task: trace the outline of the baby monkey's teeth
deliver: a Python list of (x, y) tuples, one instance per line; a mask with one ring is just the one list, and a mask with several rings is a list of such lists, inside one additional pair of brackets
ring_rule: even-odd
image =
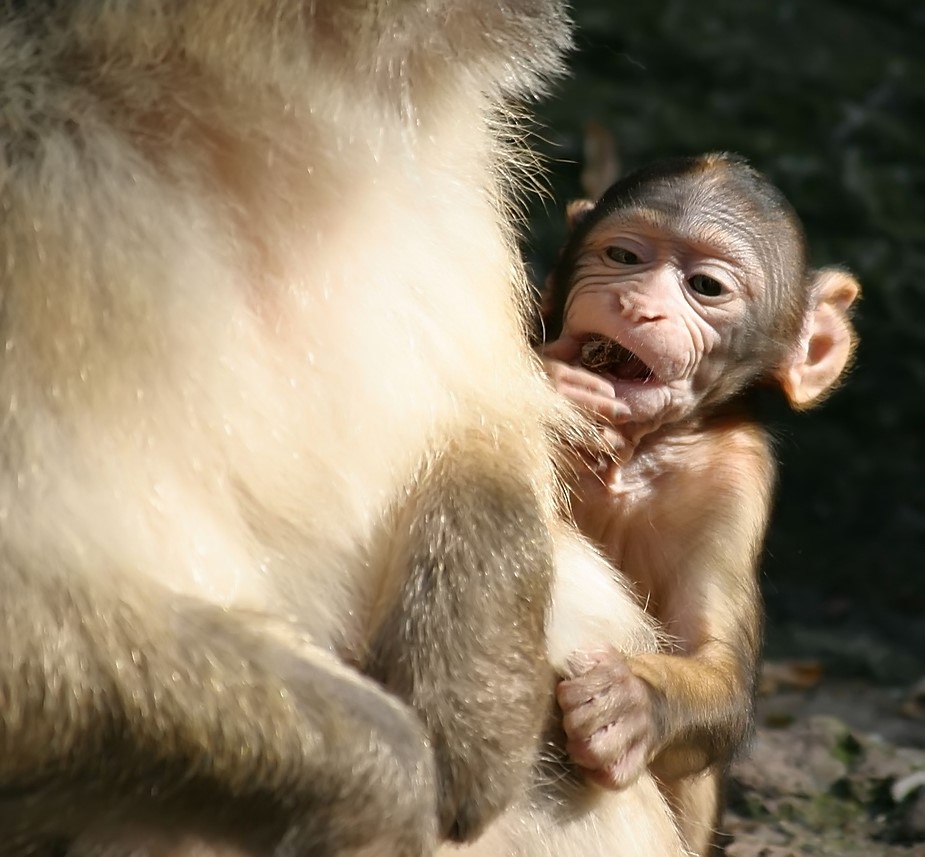
[(594, 337), (583, 344), (581, 351), (581, 365), (590, 371), (602, 371), (612, 364), (618, 361), (621, 353), (627, 351), (614, 341), (602, 338)]
[(644, 383), (650, 381), (654, 376), (650, 368), (631, 351), (612, 340), (595, 337), (588, 340), (581, 349), (581, 365), (592, 372), (611, 375), (621, 380), (639, 381)]

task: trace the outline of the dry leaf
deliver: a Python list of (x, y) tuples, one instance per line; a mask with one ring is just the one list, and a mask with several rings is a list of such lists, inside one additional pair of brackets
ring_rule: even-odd
[(596, 201), (619, 177), (621, 169), (615, 138), (612, 132), (598, 122), (589, 121), (584, 128), (584, 165), (581, 175), (581, 184), (586, 197)]
[(797, 660), (799, 661), (766, 661), (762, 666), (758, 689), (759, 696), (767, 696), (788, 689), (805, 690), (816, 686), (821, 680), (823, 676), (823, 669), (821, 663), (817, 661)]

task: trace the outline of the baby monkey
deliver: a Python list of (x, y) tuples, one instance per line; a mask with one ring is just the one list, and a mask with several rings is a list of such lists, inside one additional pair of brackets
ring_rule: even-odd
[(776, 470), (768, 437), (750, 413), (748, 393), (759, 385), (776, 385), (797, 410), (813, 405), (840, 380), (856, 344), (849, 311), (860, 290), (855, 278), (838, 269), (808, 270), (805, 236), (798, 218), (779, 190), (743, 160), (725, 153), (659, 162), (621, 179), (595, 204), (584, 200), (569, 206), (570, 235), (548, 283), (546, 368), (558, 390), (601, 422), (611, 465), (580, 477), (574, 509), (580, 527), (633, 583), (641, 600), (677, 646), (675, 652), (626, 658), (613, 649), (578, 654), (579, 676), (559, 683), (558, 694), (570, 755), (599, 785), (621, 789), (648, 766), (661, 781), (691, 851), (707, 854), (720, 807), (719, 792), (723, 771), (750, 728), (761, 631), (757, 566), (768, 521)]

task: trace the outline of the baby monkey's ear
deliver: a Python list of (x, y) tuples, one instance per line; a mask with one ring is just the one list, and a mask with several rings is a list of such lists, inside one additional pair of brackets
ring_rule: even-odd
[(595, 207), (595, 203), (588, 199), (577, 199), (568, 203), (566, 207), (566, 221), (569, 233), (573, 231)]
[(778, 369), (777, 378), (791, 405), (799, 410), (812, 406), (833, 389), (851, 362), (856, 343), (856, 336), (851, 320), (851, 308), (860, 293), (860, 286), (852, 274), (837, 268), (823, 268), (810, 273), (810, 300), (798, 345)]

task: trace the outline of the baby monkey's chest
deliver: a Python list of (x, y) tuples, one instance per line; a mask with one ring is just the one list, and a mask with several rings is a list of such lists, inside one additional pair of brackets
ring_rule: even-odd
[(641, 457), (619, 468), (614, 468), (605, 480), (598, 482), (594, 491), (585, 491), (574, 507), (577, 522), (584, 533), (602, 549), (614, 567), (631, 581), (640, 600), (651, 614), (660, 598), (660, 592), (675, 563), (673, 546), (676, 540), (669, 531), (671, 516), (665, 514), (665, 497), (671, 495), (671, 486), (675, 479), (674, 468), (662, 460)]

